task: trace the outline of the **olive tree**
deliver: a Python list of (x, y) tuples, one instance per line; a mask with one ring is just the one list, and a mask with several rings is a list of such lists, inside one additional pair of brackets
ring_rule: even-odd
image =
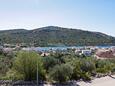
[(49, 74), (51, 78), (52, 80), (53, 78), (53, 80), (58, 82), (61, 83), (65, 82), (69, 80), (70, 80), (71, 76), (73, 72), (73, 68), (68, 64), (60, 64), (62, 65), (57, 65), (51, 69), (49, 73), (51, 74)]

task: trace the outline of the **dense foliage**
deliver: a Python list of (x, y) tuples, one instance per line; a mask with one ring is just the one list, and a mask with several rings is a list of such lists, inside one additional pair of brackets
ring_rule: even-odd
[(67, 45), (65, 46), (82, 45), (114, 45), (115, 41), (115, 38), (101, 33), (96, 32), (82, 31), (84, 30), (72, 29), (63, 28), (59, 27), (50, 26), (46, 27), (40, 28), (33, 30), (23, 30), (25, 29), (14, 30), (0, 31), (0, 38), (3, 44), (4, 43), (26, 43), (26, 45), (34, 44), (36, 46), (60, 46)]
[(8, 53), (2, 51), (4, 50), (0, 49), (0, 80), (2, 76), (3, 78), (4, 74), (5, 76), (7, 72), (10, 68), (11, 69), (14, 55), (12, 52), (8, 52)]
[(37, 65), (38, 63), (38, 68), (39, 68), (38, 72), (39, 76), (40, 79), (44, 79), (44, 74), (45, 72), (42, 65), (43, 65), (42, 60), (41, 62), (41, 58), (37, 53), (33, 52), (20, 52), (17, 54), (17, 58), (16, 56), (15, 59), (13, 66), (13, 70), (17, 71), (19, 74), (23, 75), (24, 80), (30, 80), (28, 81), (33, 80), (37, 79), (36, 78)]
[[(11, 55), (15, 57), (8, 57), (7, 54), (0, 53), (0, 77), (1, 79), (14, 80), (25, 80), (27, 81), (36, 80), (37, 66), (37, 62), (38, 64), (38, 68), (39, 82), (40, 80), (42, 81), (57, 82), (61, 83), (66, 82), (72, 80), (81, 80), (88, 81), (92, 79), (94, 77), (99, 77), (103, 75), (114, 74), (115, 74), (115, 59), (98, 60), (93, 57), (77, 56), (76, 54), (72, 53), (66, 53), (58, 52), (52, 53), (48, 56), (43, 57), (39, 56), (36, 52), (18, 51), (15, 55)], [(73, 51), (68, 51), (71, 52)]]

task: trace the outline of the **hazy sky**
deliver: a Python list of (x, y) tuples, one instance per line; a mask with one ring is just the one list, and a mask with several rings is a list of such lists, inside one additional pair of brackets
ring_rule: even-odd
[(39, 27), (48, 26), (59, 26), (72, 28), (76, 28), (86, 30), (103, 32), (111, 35), (115, 36), (115, 0), (0, 0), (0, 30), (7, 29), (17, 29), (21, 28), (30, 29), (34, 29)]

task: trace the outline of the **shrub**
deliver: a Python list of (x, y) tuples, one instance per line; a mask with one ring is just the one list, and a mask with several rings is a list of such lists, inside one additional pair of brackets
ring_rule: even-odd
[(97, 72), (100, 73), (108, 73), (112, 71), (113, 64), (108, 60), (98, 60), (96, 64)]
[(1, 79), (10, 80), (23, 80), (24, 78), (23, 79), (24, 76), (16, 71), (12, 69), (10, 69), (6, 74), (6, 76)]
[(49, 74), (52, 80), (53, 79), (54, 81), (61, 82), (59, 83), (65, 82), (69, 80), (70, 80), (71, 76), (73, 72), (73, 68), (68, 64), (60, 64), (62, 65), (57, 65), (50, 70)]

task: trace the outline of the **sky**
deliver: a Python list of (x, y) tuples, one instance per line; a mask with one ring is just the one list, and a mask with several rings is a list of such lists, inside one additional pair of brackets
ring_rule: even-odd
[(80, 29), (84, 30), (101, 32), (105, 33), (109, 35), (115, 36), (115, 0), (0, 0), (0, 30), (15, 29), (27, 29), (29, 30), (41, 27), (50, 26), (59, 26), (63, 27)]

